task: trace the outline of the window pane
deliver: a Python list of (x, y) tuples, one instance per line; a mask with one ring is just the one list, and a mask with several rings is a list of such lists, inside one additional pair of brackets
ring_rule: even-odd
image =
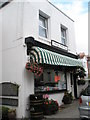
[(61, 27), (61, 43), (64, 45), (66, 45), (66, 29)]
[(47, 38), (46, 29), (45, 29), (40, 26), (39, 27), (39, 35), (43, 37)]
[(47, 38), (47, 19), (41, 16), (39, 16), (39, 36)]
[[(43, 75), (40, 77), (35, 76), (35, 92), (40, 92), (51, 91), (62, 90), (66, 90), (66, 80), (65, 73), (60, 71), (58, 71), (58, 76), (55, 71), (50, 69), (44, 69)], [(55, 80), (58, 79), (58, 81)]]
[(63, 45), (66, 45), (65, 40), (65, 38), (61, 38), (61, 41)]
[(84, 94), (84, 95), (89, 96), (90, 96), (90, 86), (88, 86), (85, 91)]
[(41, 17), (39, 17), (39, 25), (45, 27), (46, 29), (45, 20), (45, 19)]
[(58, 80), (58, 86), (60, 90), (65, 89), (66, 89), (66, 82), (65, 73), (63, 72), (59, 72), (58, 74), (60, 77), (61, 78), (59, 82)]
[(66, 30), (65, 29), (61, 29), (61, 35), (62, 37), (66, 37)]

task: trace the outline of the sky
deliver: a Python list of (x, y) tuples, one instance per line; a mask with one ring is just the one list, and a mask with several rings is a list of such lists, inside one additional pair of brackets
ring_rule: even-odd
[(87, 56), (88, 52), (88, 4), (89, 0), (48, 0), (56, 6), (67, 15), (72, 19), (74, 20), (75, 35), (76, 45), (76, 52), (79, 53), (84, 52)]

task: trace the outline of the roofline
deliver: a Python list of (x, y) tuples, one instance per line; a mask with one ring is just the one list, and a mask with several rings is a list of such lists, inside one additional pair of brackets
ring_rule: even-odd
[(67, 15), (63, 12), (57, 7), (52, 3), (51, 2), (47, 0), (50, 4), (54, 7), (64, 15), (70, 19), (70, 20), (74, 22), (74, 20), (72, 19)]
[[(68, 18), (72, 21), (74, 22), (74, 20), (72, 19), (67, 15), (63, 12), (57, 7), (52, 3), (51, 2), (47, 0), (48, 4), (49, 3), (55, 8)], [(0, 10), (2, 8), (12, 1), (13, 0), (9, 0), (10, 1), (4, 3), (0, 6)]]
[(1, 6), (0, 4), (0, 9), (7, 5), (14, 0), (9, 0), (6, 2), (2, 2)]

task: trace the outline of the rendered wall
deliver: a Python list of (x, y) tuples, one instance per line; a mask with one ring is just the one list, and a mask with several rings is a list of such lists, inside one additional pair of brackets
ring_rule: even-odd
[[(23, 46), (24, 42), (23, 41), (25, 40), (23, 36), (23, 3), (19, 2), (11, 2), (11, 3), (7, 5), (3, 8), (2, 9), (2, 22), (3, 20), (2, 27), (2, 82), (10, 82), (15, 83), (19, 85), (19, 99), (18, 97), (19, 102), (18, 107), (13, 107), (16, 108), (17, 114), (17, 118), (21, 118), (26, 116), (26, 115), (28, 116), (27, 108), (27, 104), (29, 104), (28, 98), (30, 94), (34, 92), (33, 86), (34, 84), (33, 75), (29, 73), (28, 74), (25, 68), (25, 65), (27, 61), (27, 58), (26, 47)], [(1, 53), (1, 48), (0, 50), (0, 55)], [(1, 59), (1, 54), (0, 57)], [(0, 63), (1, 65), (1, 60)], [(1, 66), (0, 68), (1, 70)], [(0, 76), (1, 78), (1, 74)]]
[(1, 17), (0, 22), (0, 84), (2, 81), (2, 13), (0, 13), (0, 19)]
[[(2, 41), (0, 41), (0, 47), (2, 47), (1, 51), (0, 52), (0, 59), (2, 59), (2, 61), (0, 61), (0, 65), (2, 65), (2, 70), (0, 69), (3, 72), (1, 73), (0, 74), (0, 78), (2, 78), (2, 81), (5, 82), (11, 82), (15, 83), (19, 85), (19, 105), (20, 106), (16, 107), (17, 111), (17, 117), (20, 118), (24, 117), (28, 117), (30, 112), (29, 111), (29, 95), (33, 93), (34, 93), (34, 76), (33, 74), (28, 72), (25, 68), (25, 65), (28, 60), (27, 52), (27, 48), (23, 46), (25, 43), (25, 37), (32, 36), (37, 40), (47, 44), (51, 45), (51, 39), (56, 40), (59, 42), (60, 42), (61, 33), (60, 32), (60, 24), (61, 24), (65, 25), (68, 29), (68, 41), (69, 49), (73, 52), (75, 52), (75, 47), (74, 30), (73, 21), (72, 21), (67, 17), (61, 13), (54, 7), (45, 0), (45, 2), (41, 2), (35, 3), (37, 2), (30, 2), (29, 0), (25, 0), (27, 1), (24, 3), (19, 1), (19, 2), (12, 1), (12, 2), (4, 7), (1, 12), (2, 16), (2, 22), (3, 20), (2, 26), (0, 29), (0, 35), (2, 31)], [(39, 20), (38, 21), (39, 15), (39, 10), (43, 11), (45, 13), (49, 16), (50, 16), (49, 25), (50, 25), (49, 32), (49, 39), (45, 39), (39, 38), (38, 34), (38, 30)], [(55, 99), (61, 104), (63, 93), (57, 94), (50, 95), (50, 98)], [(1, 23), (1, 18), (0, 20)]]
[[(24, 25), (24, 35), (25, 37), (32, 36), (37, 40), (47, 44), (51, 45), (51, 40), (54, 40), (58, 42), (61, 42), (61, 35), (60, 26), (61, 24), (68, 28), (67, 38), (67, 42), (68, 48), (70, 52), (76, 53), (75, 39), (74, 30), (74, 22), (58, 10), (48, 2), (47, 1), (41, 2), (28, 2), (30, 0), (27, 0), (24, 5), (24, 21), (23, 19)], [(48, 22), (49, 26), (49, 35), (48, 39), (44, 39), (40, 37), (39, 36), (39, 10), (46, 14), (47, 16), (48, 14), (49, 20)]]

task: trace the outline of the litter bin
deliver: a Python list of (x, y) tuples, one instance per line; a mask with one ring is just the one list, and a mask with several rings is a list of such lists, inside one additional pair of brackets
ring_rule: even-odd
[(43, 96), (41, 95), (31, 94), (30, 97), (30, 116), (31, 120), (40, 120), (44, 117), (43, 112)]

